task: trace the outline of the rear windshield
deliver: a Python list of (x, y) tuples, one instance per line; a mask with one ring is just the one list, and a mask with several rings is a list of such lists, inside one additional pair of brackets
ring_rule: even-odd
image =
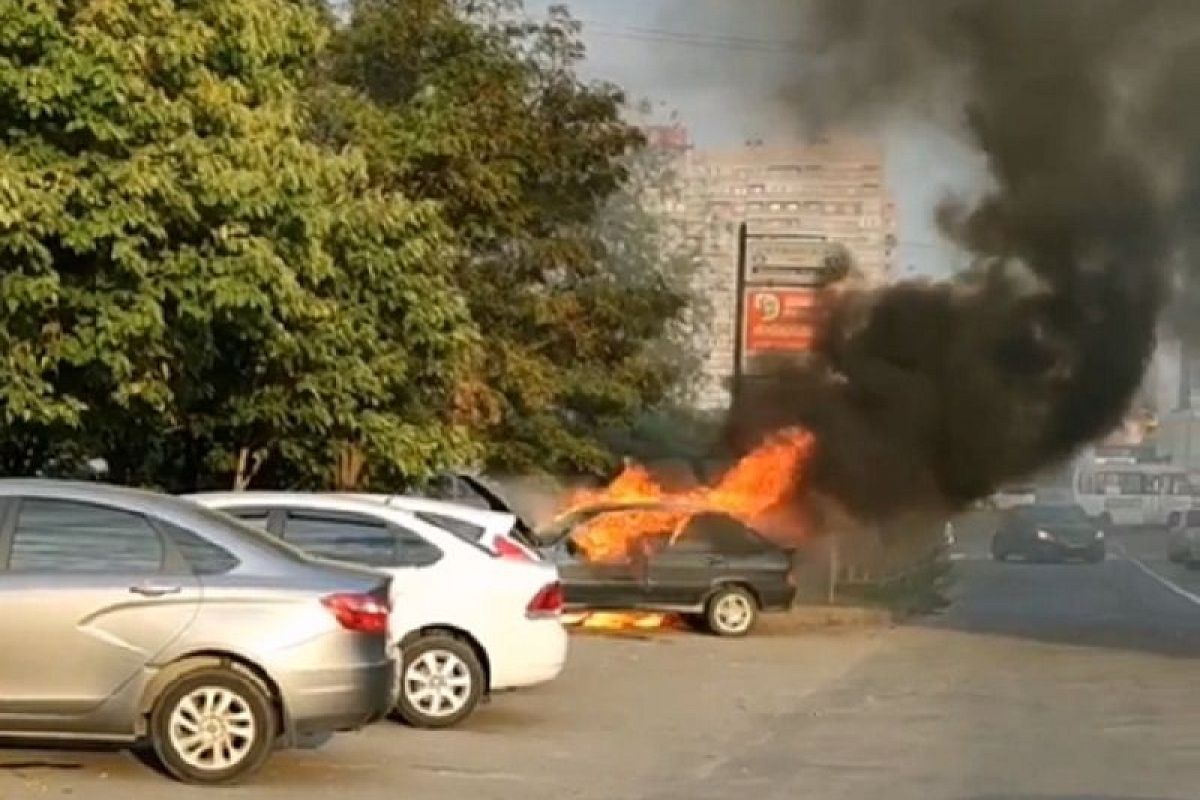
[(469, 543), (480, 543), (487, 530), (483, 527), (459, 518), (433, 512), (418, 511), (413, 514), (417, 519), (444, 530)]

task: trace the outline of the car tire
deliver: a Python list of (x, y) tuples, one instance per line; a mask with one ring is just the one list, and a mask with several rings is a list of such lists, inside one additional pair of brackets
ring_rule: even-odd
[(474, 711), (483, 695), (486, 677), (478, 656), (468, 643), (449, 634), (438, 633), (423, 636), (405, 647), (395, 714), (404, 723), (414, 727), (430, 729), (446, 728), (459, 723)]
[(748, 634), (757, 621), (759, 611), (757, 601), (749, 591), (740, 586), (731, 585), (718, 588), (706, 602), (704, 616), (707, 629), (714, 635), (725, 637), (740, 637)]
[(150, 721), (151, 744), (158, 760), (170, 775), (183, 782), (206, 785), (230, 785), (250, 777), (262, 767), (272, 752), (278, 733), (278, 716), (267, 691), (257, 680), (230, 667), (205, 667), (184, 674), (168, 686), (155, 704)]

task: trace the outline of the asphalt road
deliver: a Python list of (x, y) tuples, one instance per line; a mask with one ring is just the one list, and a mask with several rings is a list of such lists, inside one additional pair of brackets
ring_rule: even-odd
[(607, 800), (713, 800), (737, 797), (920, 800), (1182, 800), (1200, 797), (1200, 575), (1165, 562), (1163, 533), (1116, 534), (1109, 560), (1099, 565), (996, 564), (986, 559), (986, 537), (967, 534), (958, 543), (953, 603), (946, 612), (899, 627), (814, 634), (775, 632), (736, 642), (675, 633), (641, 639), (576, 637), (569, 669), (558, 682), (538, 690), (497, 698), (460, 731), (417, 732), (386, 724), (336, 739), (320, 750), (279, 754), (251, 787), (215, 792), (171, 786), (126, 753), (0, 749), (0, 799), (68, 796), (128, 800), (229, 796), (263, 798), (593, 798)]

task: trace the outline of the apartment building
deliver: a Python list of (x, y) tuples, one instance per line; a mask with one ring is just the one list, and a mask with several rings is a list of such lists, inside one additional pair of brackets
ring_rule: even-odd
[[(715, 410), (729, 406), (737, 311), (736, 276), (738, 225), (744, 221), (749, 231), (747, 289), (773, 287), (785, 293), (798, 283), (800, 275), (819, 264), (835, 244), (843, 246), (853, 258), (852, 279), (870, 285), (889, 280), (896, 225), (895, 206), (885, 184), (883, 150), (878, 143), (852, 138), (825, 138), (802, 145), (776, 147), (754, 142), (729, 150), (698, 150), (686, 146), (686, 138), (677, 127), (652, 134), (651, 143), (677, 151), (686, 185), (683, 213), (691, 236), (698, 242), (702, 256), (697, 289), (705, 297), (711, 317), (701, 331), (705, 356), (698, 405)], [(791, 337), (795, 347), (802, 347), (803, 337)]]

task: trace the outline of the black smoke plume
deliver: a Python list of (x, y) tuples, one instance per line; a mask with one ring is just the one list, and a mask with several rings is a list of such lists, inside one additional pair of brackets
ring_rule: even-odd
[[(975, 266), (948, 282), (905, 282), (877, 290), (839, 293), (810, 363), (745, 385), (732, 416), (736, 436), (744, 443), (779, 425), (802, 423), (817, 435), (820, 449), (810, 469), (811, 485), (865, 518), (880, 518), (906, 510), (954, 508), (1066, 457), (1119, 424), (1142, 378), (1171, 286), (1188, 288), (1197, 272), (1190, 245), (1200, 218), (1200, 3), (1141, 0), (819, 0), (803, 3), (799, 29), (809, 46), (793, 95), (799, 112), (824, 127), (870, 123), (897, 113), (958, 121), (987, 158), (995, 186), (970, 208), (947, 202), (937, 212), (941, 231), (976, 256)], [(1188, 322), (1197, 306), (1185, 302), (1176, 318)]]

